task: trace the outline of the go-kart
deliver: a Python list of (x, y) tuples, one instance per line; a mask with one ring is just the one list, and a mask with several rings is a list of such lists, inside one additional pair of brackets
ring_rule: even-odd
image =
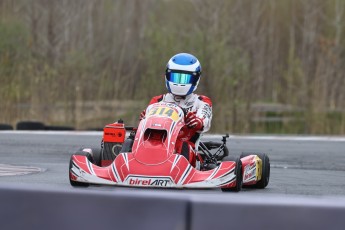
[(173, 104), (160, 102), (150, 105), (146, 111), (146, 115), (140, 122), (137, 128), (131, 127), (127, 129), (131, 131), (127, 139), (126, 136), (126, 126), (120, 121), (104, 126), (102, 145), (101, 149), (84, 148), (71, 156), (69, 167), (69, 179), (72, 186), (87, 186), (91, 184), (96, 184), (143, 187), (190, 188), (220, 188), (224, 191), (240, 191), (243, 186), (250, 188), (265, 188), (269, 181), (270, 167), (269, 158), (264, 154), (242, 154), (240, 158), (230, 156), (226, 145), (227, 135), (223, 136), (222, 142), (200, 142), (195, 145), (198, 146), (196, 168), (189, 163), (188, 155), (176, 153), (176, 145), (179, 132), (184, 125), (185, 110)]

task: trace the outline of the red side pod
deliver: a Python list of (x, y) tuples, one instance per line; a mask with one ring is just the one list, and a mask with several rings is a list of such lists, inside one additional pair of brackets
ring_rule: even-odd
[(109, 124), (104, 127), (103, 136), (103, 141), (106, 142), (119, 143), (123, 143), (125, 140), (126, 131), (123, 123), (119, 123), (115, 122), (116, 123)]
[(114, 147), (121, 148), (121, 147), (125, 140), (126, 132), (124, 124), (121, 121), (106, 125), (104, 128), (103, 135), (104, 149), (102, 157), (101, 164), (102, 167), (109, 166), (113, 161), (117, 153), (115, 153)]

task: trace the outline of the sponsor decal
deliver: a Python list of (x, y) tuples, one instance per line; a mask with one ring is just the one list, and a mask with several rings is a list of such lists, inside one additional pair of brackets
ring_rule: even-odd
[(191, 102), (187, 102), (183, 103), (185, 104), (185, 107), (190, 107), (190, 109), (193, 107), (194, 103), (194, 101), (189, 101)]
[(245, 167), (244, 174), (243, 182), (247, 182), (252, 181), (256, 179), (256, 164), (251, 164), (253, 165), (248, 165)]
[(122, 137), (123, 136), (122, 133), (118, 132), (117, 133), (113, 132), (104, 132), (104, 135), (115, 137)]
[(130, 176), (126, 179), (125, 183), (129, 185), (136, 186), (145, 186), (164, 187), (170, 187), (173, 183), (173, 182), (170, 177), (148, 177), (134, 176)]
[(211, 107), (207, 104), (205, 104), (202, 109), (202, 114), (204, 118), (210, 118), (212, 115), (212, 111)]

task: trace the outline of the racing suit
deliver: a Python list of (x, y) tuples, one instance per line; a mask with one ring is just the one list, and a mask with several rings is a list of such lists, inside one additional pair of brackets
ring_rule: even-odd
[(202, 121), (201, 127), (188, 127), (185, 125), (181, 130), (178, 136), (178, 139), (176, 143), (176, 152), (182, 154), (182, 152), (186, 150), (186, 145), (189, 153), (183, 153), (187, 158), (191, 164), (195, 167), (196, 161), (196, 144), (201, 134), (208, 131), (211, 127), (212, 113), (212, 104), (211, 99), (207, 97), (202, 95), (198, 95), (193, 93), (183, 97), (174, 95), (170, 93), (161, 95), (156, 96), (151, 99), (150, 104), (161, 102), (165, 102), (170, 103), (177, 105), (189, 112), (195, 113), (195, 116)]

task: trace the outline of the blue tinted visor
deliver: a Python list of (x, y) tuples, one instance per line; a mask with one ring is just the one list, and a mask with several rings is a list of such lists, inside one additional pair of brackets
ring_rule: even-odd
[(166, 79), (171, 82), (173, 83), (180, 84), (190, 84), (194, 85), (198, 82), (199, 78), (199, 76), (198, 75), (194, 75), (190, 73), (176, 72), (167, 72), (166, 75)]

